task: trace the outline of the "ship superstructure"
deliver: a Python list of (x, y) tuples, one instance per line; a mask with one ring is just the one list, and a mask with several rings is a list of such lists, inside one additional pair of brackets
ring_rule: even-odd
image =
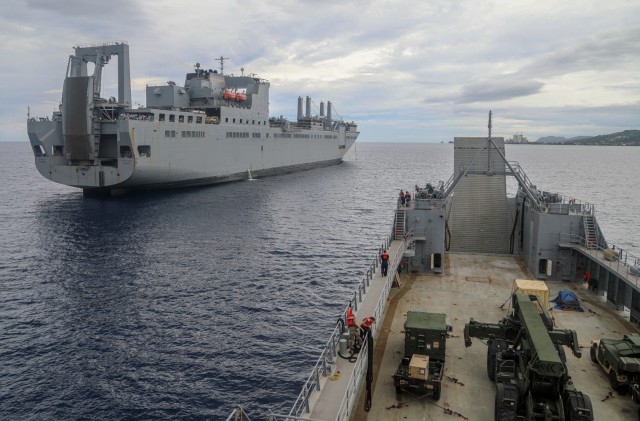
[[(357, 124), (333, 118), (331, 101), (320, 103), (319, 115), (311, 116), (311, 100), (308, 96), (303, 114), (303, 99), (298, 97), (298, 121), (269, 117), (269, 82), (254, 75), (227, 75), (220, 71), (201, 68), (199, 62), (187, 76), (182, 87), (171, 80), (163, 85), (147, 85), (146, 90), (146, 106), (133, 109), (131, 102), (131, 86), (129, 64), (129, 46), (125, 43), (107, 44), (75, 47), (75, 54), (70, 56), (59, 111), (54, 112), (52, 118), (28, 118), (28, 133), (39, 172), (52, 181), (84, 189), (86, 193), (202, 185), (284, 173), (339, 163), (358, 137)], [(101, 98), (102, 70), (114, 55), (118, 58), (118, 97)]]

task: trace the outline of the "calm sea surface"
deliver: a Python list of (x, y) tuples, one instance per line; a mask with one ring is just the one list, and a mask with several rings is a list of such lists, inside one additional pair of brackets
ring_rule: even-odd
[[(0, 143), (0, 419), (125, 419), (184, 418), (225, 419), (235, 403), (243, 406), (257, 418), (268, 411), (288, 412), (348, 298), (390, 229), (398, 190), (429, 182), (446, 181), (453, 172), (453, 144), (358, 144), (341, 165), (265, 179), (201, 188), (132, 195), (110, 199), (84, 199), (80, 191), (47, 181), (36, 172), (29, 143)], [(639, 205), (640, 147), (611, 147), (507, 145), (507, 158), (520, 162), (532, 182), (542, 189), (561, 193), (593, 203), (606, 239), (640, 257), (640, 223), (636, 211)]]

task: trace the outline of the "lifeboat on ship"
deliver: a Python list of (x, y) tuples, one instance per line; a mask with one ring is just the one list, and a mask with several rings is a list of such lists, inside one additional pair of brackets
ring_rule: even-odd
[(225, 89), (223, 94), (223, 98), (226, 100), (235, 100), (237, 96), (236, 92), (233, 91), (228, 89)]
[(246, 101), (247, 97), (246, 93), (238, 92), (237, 91), (235, 99), (239, 102)]

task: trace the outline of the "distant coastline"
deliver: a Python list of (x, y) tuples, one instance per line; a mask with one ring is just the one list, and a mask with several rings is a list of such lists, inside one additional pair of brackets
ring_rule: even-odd
[(553, 136), (544, 137), (532, 142), (505, 142), (508, 144), (549, 145), (582, 145), (605, 146), (640, 146), (640, 130), (626, 130), (624, 131), (605, 135), (591, 136), (580, 136), (569, 138)]

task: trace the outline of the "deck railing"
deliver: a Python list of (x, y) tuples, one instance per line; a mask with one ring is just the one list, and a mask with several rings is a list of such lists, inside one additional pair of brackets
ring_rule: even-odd
[[(627, 279), (635, 282), (636, 287), (640, 287), (640, 259), (626, 250), (617, 247), (613, 244), (609, 243), (610, 248), (604, 248), (598, 245), (594, 247), (588, 243), (587, 239), (576, 234), (560, 233), (560, 243), (579, 245), (585, 249), (582, 251), (591, 256), (604, 258), (608, 267), (620, 274), (626, 275)], [(609, 253), (617, 253), (617, 258), (610, 260), (602, 256), (606, 250)]]
[[(271, 414), (267, 417), (269, 421), (293, 421), (312, 420), (301, 416), (312, 411), (310, 400), (313, 393), (321, 391), (321, 381), (322, 377), (329, 374), (336, 360), (338, 345), (343, 333), (341, 324), (336, 324), (317, 361), (311, 371), (288, 415)], [(345, 421), (349, 419), (358, 394), (362, 373), (366, 370), (367, 352), (366, 341), (362, 347), (355, 363), (355, 368), (349, 380), (347, 389), (339, 408), (336, 420)], [(394, 227), (392, 223), (389, 235), (382, 245), (378, 248), (376, 256), (371, 260), (361, 280), (353, 293), (349, 302), (339, 317), (346, 321), (348, 306), (352, 307), (354, 311), (358, 311), (358, 305), (362, 302), (380, 263), (380, 256), (383, 250), (388, 250), (391, 243), (394, 239)], [(385, 307), (399, 265), (410, 240), (409, 236), (405, 235), (400, 246), (389, 267), (387, 279), (372, 316), (377, 320), (382, 320)], [(227, 421), (244, 420), (249, 420), (242, 408), (238, 407), (228, 416)], [(371, 327), (371, 333), (374, 338), (377, 336), (378, 328), (374, 323)]]
[[(309, 414), (312, 410), (310, 401), (312, 393), (320, 391), (322, 376), (328, 375), (336, 358), (338, 346), (343, 333), (341, 324), (337, 324), (330, 336), (295, 402), (288, 415), (269, 414), (268, 421), (289, 421), (310, 420), (310, 418), (303, 418), (303, 414)], [(336, 420), (348, 420), (358, 395), (362, 373), (366, 370), (367, 354), (366, 342), (362, 347), (355, 364), (355, 368), (348, 382), (347, 390), (340, 404)], [(394, 238), (393, 224), (388, 237), (379, 248), (376, 255), (371, 261), (361, 281), (353, 293), (348, 305), (341, 314), (341, 318), (346, 321), (348, 307), (352, 306), (353, 310), (357, 311), (358, 307), (367, 291), (380, 263), (379, 257), (384, 249), (388, 249)], [(406, 235), (389, 268), (387, 279), (381, 295), (372, 315), (377, 320), (382, 320), (386, 302), (399, 265), (407, 246), (409, 239)], [(373, 324), (371, 328), (372, 337), (376, 337), (378, 329), (377, 324)]]
[[(329, 366), (334, 364), (334, 360), (337, 356), (337, 348), (342, 335), (342, 327), (337, 323), (319, 358), (311, 372), (286, 419), (287, 421), (301, 417), (303, 413), (311, 413), (311, 407), (309, 400), (313, 391), (320, 391), (320, 379), (328, 372)], [(358, 304), (362, 302), (364, 296), (367, 292), (379, 264), (382, 251), (388, 249), (394, 235), (392, 226), (389, 236), (379, 248), (376, 255), (372, 260), (362, 279), (353, 293), (350, 301), (341, 314), (341, 318), (346, 321), (348, 308), (352, 307), (354, 311), (358, 311)], [(363, 345), (357, 360), (354, 375), (349, 381), (349, 385), (339, 409), (337, 419), (347, 419), (354, 401), (350, 399), (355, 399), (359, 385), (358, 379), (362, 377), (355, 374), (360, 373), (362, 362), (367, 360), (362, 356), (366, 354), (366, 346)], [(392, 282), (403, 254), (406, 247), (406, 239), (399, 250), (393, 262), (390, 266), (384, 291), (372, 316), (380, 321)], [(375, 337), (377, 332), (377, 327), (374, 323), (371, 334)]]

